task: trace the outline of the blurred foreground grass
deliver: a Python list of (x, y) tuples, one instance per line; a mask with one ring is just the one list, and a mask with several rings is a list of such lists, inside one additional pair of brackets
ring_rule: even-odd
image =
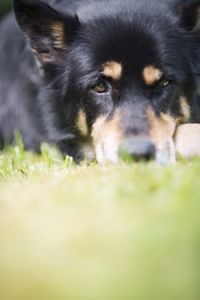
[(0, 155), (0, 300), (7, 300), (148, 300), (200, 300), (200, 292), (200, 160), (189, 162), (179, 162), (176, 166), (162, 167), (152, 164), (126, 164), (119, 166), (75, 166), (69, 157), (63, 160), (58, 152), (44, 145), (40, 156), (25, 152), (22, 143), (18, 142), (18, 146), (8, 149)]

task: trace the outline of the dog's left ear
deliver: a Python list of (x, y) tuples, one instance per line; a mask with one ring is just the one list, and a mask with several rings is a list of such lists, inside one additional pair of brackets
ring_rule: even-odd
[(180, 27), (189, 33), (188, 37), (189, 37), (191, 33), (192, 40), (191, 38), (191, 43), (188, 44), (192, 46), (188, 50), (188, 53), (190, 53), (191, 59), (191, 66), (194, 73), (194, 74), (199, 75), (200, 73), (200, 0), (163, 0), (166, 1), (172, 7), (173, 11), (178, 18), (178, 23), (179, 27)]
[(200, 0), (167, 0), (173, 7), (173, 9), (180, 19), (179, 24), (184, 28), (189, 31), (199, 31), (200, 33)]
[(17, 21), (21, 29), (30, 43), (34, 53), (40, 62), (42, 66), (55, 64), (59, 63), (60, 58), (62, 53), (70, 44), (73, 40), (77, 30), (80, 24), (77, 15), (65, 15), (55, 10), (47, 4), (41, 1), (37, 0), (14, 0), (14, 10)]

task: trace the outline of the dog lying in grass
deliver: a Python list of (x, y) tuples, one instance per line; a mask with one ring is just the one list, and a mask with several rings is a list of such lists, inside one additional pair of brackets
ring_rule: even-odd
[[(194, 0), (126, 0), (121, 2), (117, 0), (101, 1), (78, 0), (70, 1), (64, 0), (56, 1), (14, 0), (14, 14), (7, 16), (0, 24), (0, 136), (1, 146), (13, 142), (16, 129), (21, 133), (27, 149), (38, 151), (42, 142), (56, 144), (64, 154), (70, 155), (77, 161), (96, 158), (99, 163), (109, 161), (115, 163), (120, 160), (120, 151), (126, 151), (136, 160), (155, 160), (164, 164), (175, 161), (175, 152), (174, 135), (181, 152), (180, 141), (184, 141), (185, 128), (192, 134), (191, 127), (179, 127), (183, 123), (200, 123), (200, 102), (196, 89), (196, 75), (199, 71), (200, 55), (200, 27), (198, 21), (200, 1)], [(200, 135), (200, 125), (195, 125), (195, 137)], [(195, 149), (194, 154), (200, 154), (200, 143)], [(191, 138), (191, 143), (196, 143), (196, 139)]]

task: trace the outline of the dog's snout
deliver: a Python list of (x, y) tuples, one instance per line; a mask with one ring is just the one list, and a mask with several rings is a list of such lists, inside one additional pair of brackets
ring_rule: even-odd
[(154, 144), (147, 138), (139, 137), (134, 137), (136, 138), (131, 138), (126, 140), (122, 143), (120, 148), (122, 152), (126, 153), (133, 158), (134, 161), (141, 161), (141, 160), (145, 161), (149, 161), (153, 159), (155, 159), (155, 155), (156, 151)]

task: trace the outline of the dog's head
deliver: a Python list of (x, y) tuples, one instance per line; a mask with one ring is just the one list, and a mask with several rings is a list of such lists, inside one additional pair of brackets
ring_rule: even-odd
[(78, 15), (65, 15), (56, 11), (46, 4), (33, 0), (14, 0), (15, 13), (20, 26), (28, 38), (35, 54), (45, 72), (49, 73), (53, 69), (60, 95), (64, 100), (70, 111), (67, 116), (77, 133), (85, 143), (91, 142), (95, 150), (96, 157), (99, 162), (109, 161), (118, 162), (120, 150), (125, 150), (137, 159), (143, 159), (155, 158), (161, 162), (167, 162), (174, 159), (173, 138), (177, 125), (186, 122), (190, 119), (190, 100), (194, 87), (194, 74), (199, 59), (198, 54), (199, 32), (198, 15), (200, 11), (200, 1), (167, 0), (126, 1), (121, 4), (117, 1), (102, 2), (100, 6), (94, 5), (87, 9), (82, 9)]

